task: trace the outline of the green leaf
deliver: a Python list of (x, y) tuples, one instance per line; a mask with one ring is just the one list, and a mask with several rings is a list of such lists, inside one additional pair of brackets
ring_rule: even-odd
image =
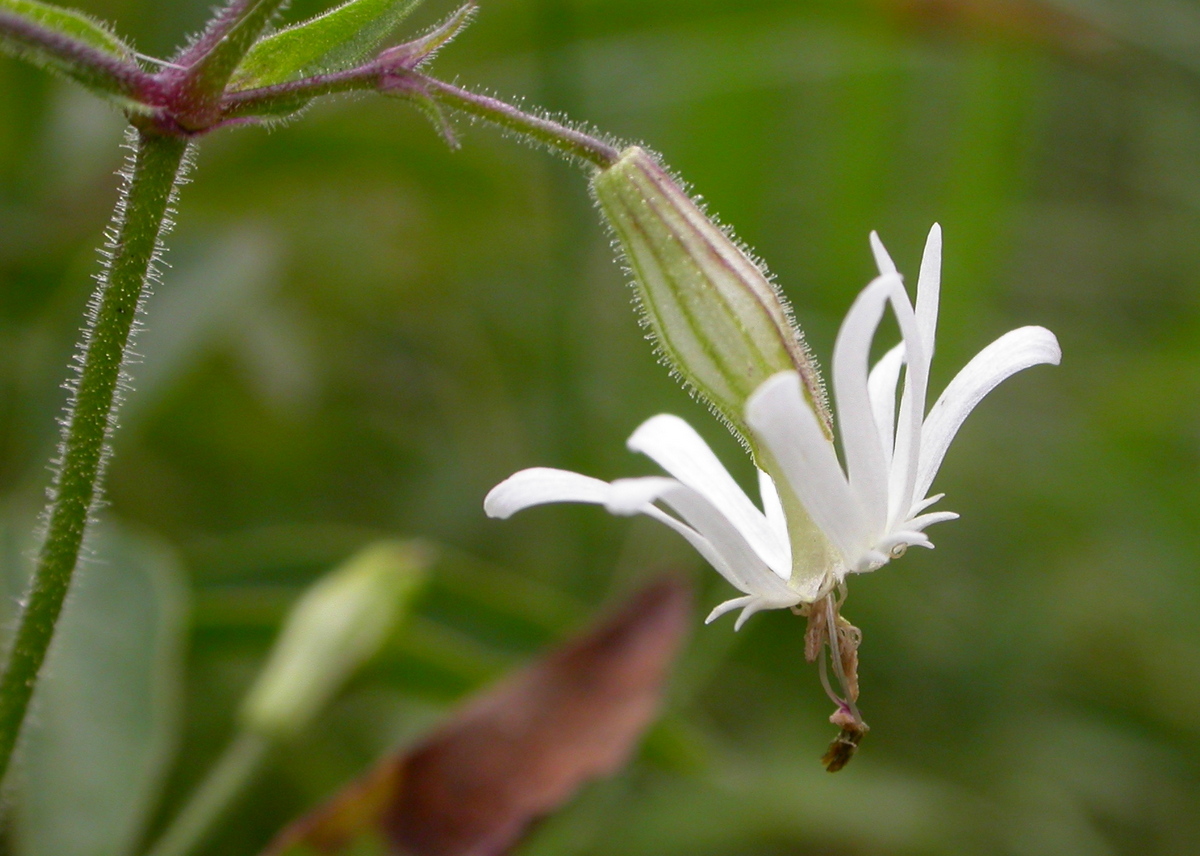
[[(33, 701), (33, 712), (18, 751), (20, 776), (15, 791), (15, 853), (19, 856), (126, 856), (133, 853), (152, 809), (178, 735), (187, 595), (181, 572), (170, 553), (157, 543), (125, 532), (106, 520), (90, 543), (94, 559), (80, 565)], [(1, 560), (7, 589), (23, 588), (29, 565), (9, 536)]]
[(131, 61), (135, 53), (102, 23), (81, 12), (33, 0), (0, 0), (0, 12), (9, 12), (63, 36), (82, 43), (122, 61)]
[(125, 109), (136, 111), (146, 109), (142, 103), (149, 77), (136, 62), (134, 51), (110, 31), (107, 26), (82, 13), (33, 0), (0, 0), (0, 50), (70, 78), (103, 97), (115, 100)]
[(231, 89), (237, 90), (261, 87), (283, 82), (301, 73), (315, 73), (341, 70), (352, 66), (376, 50), (394, 31), (399, 24), (418, 4), (421, 0), (349, 0), (342, 5), (321, 15), (280, 31), (260, 41), (248, 52), (231, 80)]

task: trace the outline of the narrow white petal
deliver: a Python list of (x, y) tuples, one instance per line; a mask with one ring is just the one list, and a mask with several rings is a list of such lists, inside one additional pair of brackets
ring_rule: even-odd
[(876, 231), (870, 232), (870, 243), (877, 267), (881, 275), (894, 274), (898, 273), (897, 268), (878, 235)]
[(661, 498), (712, 545), (722, 558), (725, 569), (717, 568), (736, 587), (744, 592), (774, 599), (791, 595), (786, 583), (790, 568), (780, 574), (767, 565), (747, 541), (740, 530), (701, 494), (684, 485), (679, 485), (663, 494)]
[(918, 478), (914, 496), (922, 496), (927, 492), (953, 438), (969, 413), (998, 384), (1015, 373), (1038, 364), (1059, 364), (1062, 352), (1055, 336), (1044, 328), (1031, 326), (1018, 329), (1005, 334), (977, 354), (951, 382), (932, 409), (924, 425)]
[(835, 344), (832, 367), (834, 395), (851, 490), (858, 498), (864, 512), (867, 531), (876, 536), (884, 531), (886, 525), (888, 498), (888, 464), (876, 425), (868, 388), (868, 363), (871, 344), (890, 294), (902, 286), (897, 275), (889, 274), (877, 278), (863, 290), (853, 304), (841, 326)]
[(940, 493), (925, 498), (919, 502), (915, 502), (909, 512), (910, 518), (918, 514), (925, 509), (940, 501), (946, 494)]
[[(786, 541), (788, 537), (786, 515), (781, 502), (776, 485), (769, 475), (762, 470), (758, 470), (759, 489), (764, 513), (769, 525), (776, 532)], [(788, 543), (789, 563), (790, 567), (790, 543)]]
[(646, 505), (655, 501), (673, 488), (678, 487), (679, 483), (674, 479), (650, 476), (633, 478), (618, 479), (608, 485), (608, 494), (604, 501), (605, 508), (609, 513), (619, 516), (631, 516), (643, 512)]
[(940, 225), (935, 223), (929, 233), (923, 254), (917, 288), (916, 314), (926, 352), (926, 360), (931, 359), (934, 349), (939, 300), (942, 252), (942, 233)]
[(903, 288), (897, 286), (890, 295), (892, 306), (900, 326), (905, 346), (906, 367), (904, 384), (888, 483), (888, 524), (889, 528), (906, 515), (911, 503), (916, 481), (928, 378), (929, 362), (915, 313)]
[(571, 502), (603, 504), (609, 499), (610, 485), (604, 481), (568, 471), (548, 468), (532, 468), (517, 472), (493, 488), (484, 499), (484, 511), (491, 518), (506, 518), (519, 511), (535, 505), (560, 502)]
[(866, 546), (869, 535), (866, 530), (863, 513), (842, 471), (832, 444), (827, 440), (815, 415), (804, 399), (798, 374), (794, 372), (782, 372), (765, 381), (750, 398), (747, 405), (747, 424), (780, 467), (791, 488), (799, 498), (812, 519), (840, 552), (848, 564), (852, 563)]
[(911, 530), (920, 531), (931, 525), (942, 522), (958, 519), (960, 515), (954, 512), (946, 511), (940, 512), (933, 512), (917, 516), (912, 518), (905, 523), (906, 527)]
[(776, 604), (765, 601), (761, 599), (755, 599), (745, 606), (735, 622), (734, 628), (735, 632), (740, 630), (747, 620), (754, 614), (765, 609), (780, 608), (790, 604)]
[(910, 546), (923, 546), (933, 548), (928, 538), (922, 532), (909, 530), (901, 530), (892, 533), (879, 544), (879, 548), (891, 558), (895, 557), (895, 549), (902, 544), (906, 548)]
[(685, 538), (702, 557), (729, 582), (744, 591), (737, 581), (742, 578), (725, 557), (709, 540), (686, 524), (653, 505), (646, 505), (643, 510), (646, 515), (666, 525)]
[(709, 624), (726, 613), (745, 606), (755, 600), (753, 594), (728, 600), (720, 604), (712, 610), (705, 620), (705, 624)]
[(868, 377), (868, 388), (875, 420), (889, 465), (894, 447), (895, 412), (896, 408), (896, 393), (900, 370), (904, 362), (905, 354), (903, 342), (890, 349), (876, 364)]
[(728, 472), (698, 433), (682, 419), (664, 413), (651, 418), (641, 425), (630, 438), (627, 444), (632, 451), (644, 453), (671, 475), (701, 495), (740, 532), (762, 559), (785, 579), (790, 572), (790, 551), (786, 539), (786, 531), (775, 530)]

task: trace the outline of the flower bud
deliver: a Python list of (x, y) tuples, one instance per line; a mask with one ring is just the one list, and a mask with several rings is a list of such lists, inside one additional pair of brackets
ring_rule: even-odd
[(646, 151), (636, 146), (625, 150), (613, 165), (597, 173), (592, 182), (593, 193), (616, 236), (633, 275), (643, 320), (670, 366), (744, 438), (749, 438), (743, 415), (747, 399), (761, 383), (781, 371), (798, 370), (810, 402), (828, 432), (831, 422), (820, 377), (784, 298), (756, 261), (724, 230), (717, 226)]
[(341, 685), (362, 664), (375, 654), (395, 624), (407, 614), (411, 600), (423, 581), (432, 555), (427, 547), (411, 542), (381, 542), (368, 546), (315, 583), (293, 607), (264, 668), (243, 703), (240, 713), (242, 725), (249, 731), (278, 739), (288, 738), (305, 727)]

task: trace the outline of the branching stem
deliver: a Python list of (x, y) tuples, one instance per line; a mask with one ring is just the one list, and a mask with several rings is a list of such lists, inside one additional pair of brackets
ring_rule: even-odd
[(612, 165), (619, 159), (620, 152), (607, 142), (549, 119), (528, 113), (500, 100), (473, 92), (424, 75), (416, 75), (424, 93), (443, 105), (475, 116), (589, 162), (602, 169)]
[(0, 779), (6, 770), (77, 563), (85, 531), (95, 504), (114, 421), (114, 407), (132, 328), (152, 266), (161, 248), (160, 242), (188, 143), (185, 139), (138, 132), (132, 166), (115, 215), (110, 261), (93, 300), (77, 378), (69, 385), (72, 390), (55, 481), (52, 487), (46, 534), (0, 683)]
[(578, 158), (603, 169), (616, 162), (620, 154), (617, 148), (603, 140), (550, 119), (529, 113), (498, 99), (470, 91), (415, 71), (391, 68), (384, 63), (375, 63), (363, 67), (260, 88), (228, 93), (222, 101), (222, 116), (228, 121), (297, 108), (310, 99), (335, 93), (359, 90), (379, 89), (431, 99), (444, 106), (479, 118)]

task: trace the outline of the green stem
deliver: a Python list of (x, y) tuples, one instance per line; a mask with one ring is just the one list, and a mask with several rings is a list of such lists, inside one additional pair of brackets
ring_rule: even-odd
[(6, 44), (19, 55), (29, 53), (47, 60), (90, 89), (115, 93), (128, 98), (144, 102), (149, 98), (154, 87), (154, 79), (131, 60), (125, 60), (76, 38), (42, 25), (35, 20), (0, 10), (0, 44)]
[(171, 823), (165, 832), (148, 852), (147, 856), (185, 856), (198, 846), (256, 775), (272, 745), (268, 738), (249, 732), (243, 732), (229, 745), (180, 813)]
[(159, 239), (168, 224), (167, 215), (188, 143), (183, 139), (138, 133), (131, 170), (117, 206), (107, 268), (89, 309), (78, 377), (69, 385), (72, 390), (48, 516), (47, 531), (0, 684), (0, 779), (6, 770), (75, 568), (84, 533), (95, 506), (114, 420), (116, 393), (121, 382), (131, 328), (161, 247)]
[(588, 162), (602, 169), (609, 167), (619, 159), (620, 153), (615, 147), (596, 137), (545, 118), (530, 114), (500, 100), (469, 91), (437, 79), (414, 73), (424, 94), (449, 107), (475, 116)]
[(390, 69), (384, 65), (376, 63), (358, 68), (265, 87), (227, 93), (222, 100), (222, 116), (227, 120), (260, 116), (297, 110), (313, 98), (341, 92), (381, 88), (385, 90), (429, 98), (445, 106), (479, 118), (604, 169), (616, 162), (620, 156), (619, 150), (608, 142), (582, 131), (525, 111), (498, 99), (476, 93), (414, 71)]

